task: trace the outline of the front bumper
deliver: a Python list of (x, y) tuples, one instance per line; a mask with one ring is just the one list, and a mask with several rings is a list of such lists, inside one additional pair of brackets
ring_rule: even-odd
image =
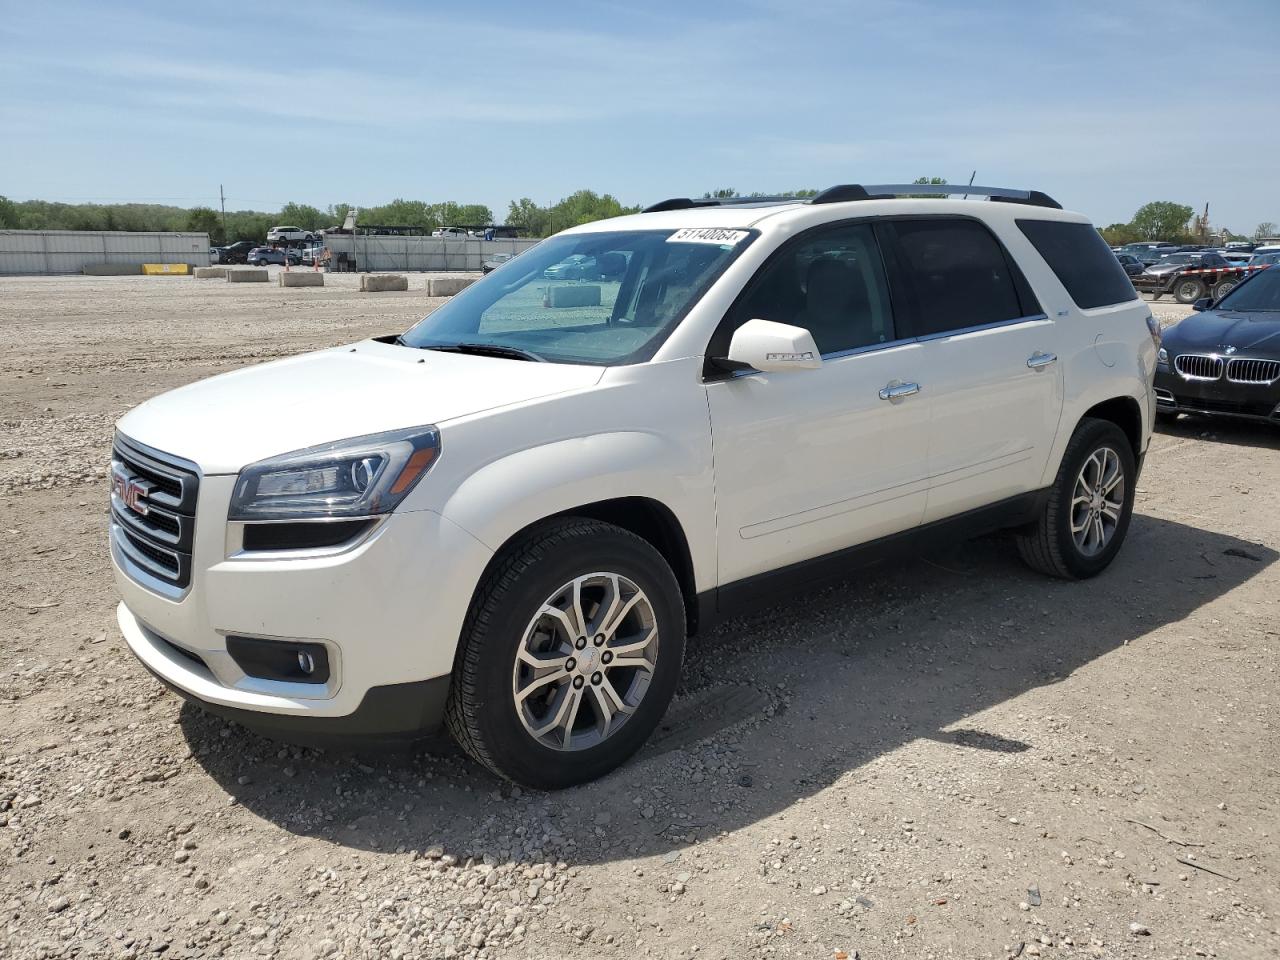
[(1193, 380), (1182, 377), (1167, 366), (1157, 366), (1154, 383), (1157, 413), (1187, 413), (1230, 417), (1239, 419), (1280, 424), (1280, 382), (1269, 384), (1239, 384), (1224, 379), (1210, 380)]
[[(201, 482), (197, 504), (190, 587), (180, 597), (166, 596), (132, 576), (128, 561), (113, 543), (111, 553), (120, 603), (117, 620), (131, 650), (147, 668), (173, 690), (214, 712), (275, 733), (308, 732), (329, 736), (375, 736), (398, 739), (424, 732), (439, 721), (457, 644), (471, 595), (493, 553), (471, 535), (431, 510), (390, 515), (351, 548), (320, 555), (289, 551), (255, 554), (237, 550), (225, 519), (235, 477), (206, 475)], [(324, 644), (330, 673), (322, 684), (249, 677), (227, 651), (227, 636)]]

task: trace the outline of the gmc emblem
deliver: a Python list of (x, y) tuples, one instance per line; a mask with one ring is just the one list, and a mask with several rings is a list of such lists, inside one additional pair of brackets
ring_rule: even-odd
[(112, 480), (113, 491), (125, 507), (136, 513), (146, 516), (149, 512), (149, 508), (146, 500), (154, 488), (151, 483), (122, 475), (113, 471)]

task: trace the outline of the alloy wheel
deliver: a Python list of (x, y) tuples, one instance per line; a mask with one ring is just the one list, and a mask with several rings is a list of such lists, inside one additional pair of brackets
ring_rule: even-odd
[(635, 712), (652, 681), (659, 651), (659, 635), (654, 608), (644, 591), (633, 581), (616, 573), (598, 572), (580, 576), (562, 586), (545, 600), (526, 626), (514, 664), (512, 680), (513, 704), (525, 731), (545, 746), (564, 752), (591, 749), (615, 734)]
[(1126, 495), (1124, 469), (1119, 456), (1111, 447), (1098, 448), (1087, 458), (1078, 475), (1073, 491), (1071, 505), (1071, 530), (1074, 543), (1082, 555), (1092, 557), (1102, 552), (1110, 543), (1120, 522)]

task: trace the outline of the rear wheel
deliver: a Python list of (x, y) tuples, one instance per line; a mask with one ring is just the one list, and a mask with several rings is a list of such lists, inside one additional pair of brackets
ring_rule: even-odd
[(1205, 296), (1205, 284), (1198, 279), (1192, 278), (1185, 278), (1175, 282), (1174, 293), (1175, 299), (1181, 304), (1190, 304)]
[(449, 730), (471, 756), (500, 776), (537, 788), (557, 789), (594, 779), (619, 766), (643, 744), (668, 707), (679, 677), (685, 638), (685, 618), (681, 591), (668, 564), (648, 542), (620, 528), (589, 519), (570, 518), (535, 528), (506, 550), (491, 567), (472, 602), (457, 655), (447, 714)]
[(1212, 295), (1215, 300), (1221, 299), (1236, 286), (1237, 281), (1233, 279), (1222, 279), (1212, 287)]
[(1041, 573), (1066, 579), (1083, 579), (1097, 575), (1108, 566), (1120, 548), (1130, 521), (1135, 490), (1136, 462), (1128, 438), (1113, 422), (1088, 418), (1082, 420), (1069, 443), (1040, 518), (1017, 538), (1019, 550), (1024, 562)]

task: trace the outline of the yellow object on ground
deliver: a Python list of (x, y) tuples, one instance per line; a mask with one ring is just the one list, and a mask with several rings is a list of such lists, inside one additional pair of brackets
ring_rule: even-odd
[(189, 265), (185, 263), (151, 263), (153, 264), (142, 264), (142, 272), (146, 275), (187, 275), (191, 272)]

